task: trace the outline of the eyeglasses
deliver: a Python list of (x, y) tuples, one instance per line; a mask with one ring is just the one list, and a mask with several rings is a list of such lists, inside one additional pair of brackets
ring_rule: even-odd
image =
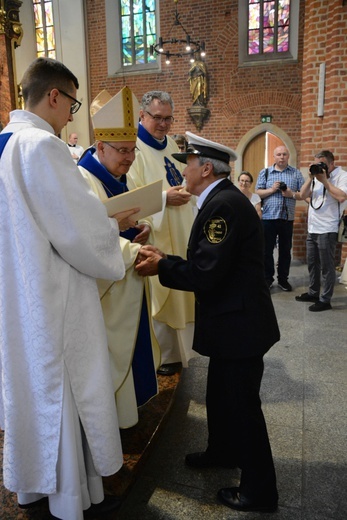
[(151, 113), (146, 110), (144, 111), (157, 123), (164, 123), (168, 125), (173, 123), (174, 121), (174, 117), (172, 116), (164, 117), (157, 115), (153, 116)]
[(103, 143), (109, 146), (115, 150), (122, 155), (131, 154), (135, 153), (135, 150), (138, 150), (137, 146), (131, 149), (125, 148), (126, 147), (117, 148), (109, 143), (107, 142), (105, 142)]
[[(70, 107), (70, 114), (75, 114), (80, 108), (82, 104), (82, 103), (77, 100), (73, 97), (67, 93), (61, 90), (62, 89), (57, 89), (60, 93), (64, 95), (74, 101), (74, 102)], [(50, 94), (51, 93), (47, 94), (50, 95)]]
[(251, 181), (249, 180), (239, 180), (240, 183), (251, 183)]

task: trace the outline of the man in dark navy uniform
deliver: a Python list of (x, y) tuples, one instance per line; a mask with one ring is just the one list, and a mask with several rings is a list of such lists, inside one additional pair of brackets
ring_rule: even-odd
[(276, 511), (278, 500), (275, 470), (259, 394), (263, 371), (263, 356), (280, 337), (276, 317), (264, 275), (263, 254), (263, 234), (260, 220), (252, 204), (227, 178), (230, 172), (229, 162), (236, 159), (236, 154), (230, 148), (188, 133), (189, 145), (186, 153), (173, 154), (175, 159), (188, 164), (183, 174), (186, 179), (186, 190), (198, 197), (197, 204), (199, 211), (192, 228), (188, 246), (187, 260), (172, 255), (168, 255), (151, 246), (144, 246), (140, 251), (142, 260), (137, 267), (138, 273), (144, 276), (158, 274), (161, 284), (175, 289), (194, 292), (196, 297), (195, 318), (194, 350), (210, 358), (208, 373), (206, 401), (209, 437), (206, 451), (186, 455), (186, 464), (199, 469), (216, 466), (229, 467), (239, 466), (242, 471), (239, 487), (221, 489), (218, 493), (219, 499), (230, 508), (245, 511)]

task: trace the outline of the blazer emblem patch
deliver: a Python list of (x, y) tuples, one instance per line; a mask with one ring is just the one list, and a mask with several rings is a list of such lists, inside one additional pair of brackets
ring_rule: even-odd
[(213, 244), (217, 244), (223, 241), (227, 233), (227, 225), (225, 220), (221, 217), (213, 217), (206, 222), (204, 226), (204, 232), (206, 236), (208, 241)]

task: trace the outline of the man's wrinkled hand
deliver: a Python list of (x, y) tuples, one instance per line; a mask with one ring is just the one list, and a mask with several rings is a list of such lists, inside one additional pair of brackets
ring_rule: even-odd
[(158, 264), (161, 259), (166, 257), (166, 255), (158, 249), (153, 246), (143, 246), (139, 251), (135, 264), (135, 268), (139, 275), (144, 276), (152, 276), (158, 274)]

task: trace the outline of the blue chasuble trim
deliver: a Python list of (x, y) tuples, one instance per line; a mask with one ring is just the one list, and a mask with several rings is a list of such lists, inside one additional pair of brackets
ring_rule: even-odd
[(0, 134), (0, 158), (6, 145), (9, 139), (13, 134), (12, 132), (10, 133), (6, 133)]
[[(120, 181), (113, 177), (103, 165), (92, 156), (95, 152), (95, 148), (91, 147), (86, 152), (78, 162), (78, 166), (82, 166), (100, 180), (104, 187), (108, 198), (119, 195), (120, 194), (129, 191), (126, 182), (126, 175), (121, 176)], [(130, 228), (129, 230), (120, 232), (120, 236), (131, 241), (135, 238), (140, 231), (134, 228)]]

